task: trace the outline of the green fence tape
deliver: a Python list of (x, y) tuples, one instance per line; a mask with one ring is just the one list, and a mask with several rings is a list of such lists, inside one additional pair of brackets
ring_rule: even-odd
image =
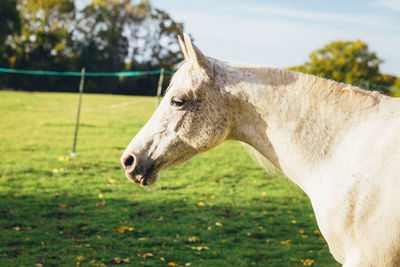
[[(162, 70), (153, 70), (151, 71), (140, 71), (118, 72), (86, 72), (85, 75), (87, 77), (113, 77), (136, 76), (149, 75), (160, 74)], [(64, 72), (52, 71), (30, 70), (18, 70), (14, 69), (0, 68), (0, 73), (26, 74), (31, 75), (42, 75), (65, 76), (81, 76), (81, 72)], [(172, 74), (175, 72), (169, 71), (164, 71), (165, 74)]]
[[(151, 75), (160, 74), (162, 70), (153, 70), (151, 71), (140, 71), (118, 72), (86, 72), (85, 75), (87, 77), (121, 77), (134, 76)], [(81, 76), (81, 72), (63, 72), (53, 71), (31, 70), (18, 70), (14, 69), (0, 68), (0, 73), (26, 74), (31, 75), (44, 75), (67, 76)], [(358, 82), (360, 83), (354, 83), (355, 86), (359, 85), (368, 87), (371, 89), (375, 89), (390, 92), (400, 92), (400, 88), (384, 86), (372, 83)], [(172, 71), (164, 71), (164, 74), (169, 74), (171, 75), (175, 73)]]

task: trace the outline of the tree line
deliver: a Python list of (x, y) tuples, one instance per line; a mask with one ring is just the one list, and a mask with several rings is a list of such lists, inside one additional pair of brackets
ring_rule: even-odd
[[(183, 24), (174, 21), (168, 13), (153, 7), (148, 0), (139, 1), (125, 0), (92, 0), (83, 6), (73, 0), (2, 0), (0, 7), (0, 67), (29, 70), (78, 71), (84, 66), (87, 72), (108, 72), (154, 70), (162, 68), (170, 71), (182, 58), (176, 38), (177, 34), (182, 34), (184, 28)], [(154, 95), (158, 80), (158, 75), (148, 75), (131, 77), (104, 77), (86, 78), (85, 91), (89, 92), (146, 95)], [(78, 77), (38, 76), (7, 74), (1, 74), (0, 87), (6, 87), (25, 90), (62, 91), (76, 91)]]
[[(7, 68), (30, 70), (78, 71), (84, 66), (88, 72), (109, 72), (155, 70), (162, 68), (171, 71), (182, 58), (176, 36), (183, 33), (184, 25), (173, 20), (169, 14), (152, 6), (148, 0), (90, 0), (86, 1), (66, 0), (2, 0), (0, 7), (0, 67)], [(301, 65), (288, 68), (288, 69), (312, 74), (342, 82), (355, 84), (369, 89), (371, 84), (400, 88), (400, 78), (392, 75), (381, 73), (379, 66), (383, 61), (361, 41), (336, 41), (312, 52), (308, 61)], [(86, 77), (85, 92), (145, 95), (155, 95), (158, 79), (157, 75), (129, 77)], [(0, 87), (28, 90), (59, 91), (76, 91), (79, 77), (39, 76), (8, 74), (0, 75)], [(165, 85), (169, 82), (169, 75), (164, 81)]]

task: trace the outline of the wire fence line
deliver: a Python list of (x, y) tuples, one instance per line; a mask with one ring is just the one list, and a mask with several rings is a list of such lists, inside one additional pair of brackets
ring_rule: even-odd
[[(131, 76), (152, 75), (161, 74), (161, 70), (152, 70), (148, 71), (138, 71), (116, 72), (85, 72), (85, 77), (126, 77)], [(64, 72), (54, 71), (32, 70), (21, 70), (4, 68), (0, 68), (0, 73), (22, 74), (31, 75), (39, 75), (62, 76), (81, 76), (81, 72)], [(171, 75), (175, 72), (169, 71), (164, 71), (164, 74), (169, 74)]]
[[(77, 114), (73, 141), (72, 150), (70, 154), (71, 158), (76, 156), (76, 149), (78, 133), (80, 117), (83, 91), (86, 76), (87, 77), (126, 77), (131, 76), (154, 75), (160, 75), (157, 92), (157, 103), (159, 103), (161, 95), (162, 87), (162, 83), (164, 74), (172, 74), (175, 72), (169, 71), (165, 71), (163, 68), (159, 70), (140, 71), (118, 72), (86, 72), (84, 67), (80, 72), (64, 72), (54, 71), (32, 70), (20, 70), (14, 69), (0, 68), (0, 73), (16, 74), (31, 75), (38, 75), (61, 76), (74, 76), (81, 77), (79, 85), (79, 100), (77, 110)], [(136, 101), (132, 101), (110, 106), (109, 108), (115, 108), (121, 106), (129, 105)]]
[[(160, 75), (162, 71), (160, 68), (160, 70), (138, 71), (113, 72), (85, 72), (85, 77), (127, 77), (147, 75)], [(81, 76), (81, 72), (64, 72), (54, 71), (32, 70), (21, 70), (4, 68), (0, 68), (0, 73), (20, 74), (31, 75), (39, 75), (62, 76)], [(389, 93), (395, 92), (400, 93), (400, 88), (386, 86), (368, 82), (356, 82), (352, 85), (361, 86), (368, 89), (373, 89)], [(172, 71), (168, 71), (164, 70), (162, 73), (172, 75), (175, 73)]]

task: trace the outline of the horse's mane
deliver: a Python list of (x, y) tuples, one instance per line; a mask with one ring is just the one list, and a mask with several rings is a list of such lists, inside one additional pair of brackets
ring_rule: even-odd
[[(285, 85), (290, 84), (293, 90), (303, 90), (297, 93), (304, 94), (311, 94), (311, 96), (318, 104), (327, 105), (333, 105), (339, 110), (345, 114), (349, 114), (376, 106), (381, 102), (381, 98), (385, 96), (376, 91), (368, 91), (355, 86), (330, 80), (312, 75), (301, 73), (270, 67), (260, 67), (230, 64), (228, 65), (235, 68), (239, 71), (247, 74), (251, 73), (251, 76), (258, 80), (264, 80), (267, 84), (279, 86), (280, 84)], [(268, 172), (273, 174), (282, 173), (273, 164), (254, 148), (247, 144), (243, 143), (243, 145), (255, 161)]]
[(377, 105), (380, 101), (381, 98), (385, 96), (377, 91), (369, 91), (356, 86), (339, 82), (334, 81), (308, 74), (297, 73), (302, 81), (307, 84), (310, 88), (311, 93), (318, 94), (324, 97), (328, 104), (332, 104), (336, 105), (340, 108), (347, 110), (348, 112), (352, 112), (360, 109), (367, 108)]
[(386, 96), (377, 91), (369, 91), (353, 85), (338, 82), (313, 75), (270, 67), (256, 66), (236, 64), (229, 64), (230, 67), (236, 68), (239, 72), (250, 73), (257, 79), (264, 80), (275, 85), (284, 84), (282, 85), (293, 84), (294, 91), (297, 88), (302, 88), (306, 90), (322, 101), (327, 101), (327, 104), (334, 104), (346, 109), (350, 109), (352, 111), (366, 107), (370, 107), (379, 103), (381, 98)]

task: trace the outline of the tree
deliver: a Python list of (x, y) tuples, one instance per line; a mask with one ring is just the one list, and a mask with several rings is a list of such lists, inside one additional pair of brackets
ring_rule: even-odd
[[(21, 29), (20, 32), (15, 32), (7, 38), (7, 51), (6, 55), (8, 66), (13, 68), (22, 69), (39, 69), (65, 71), (69, 69), (73, 63), (70, 46), (73, 23), (75, 16), (74, 0), (17, 0), (17, 9), (19, 13)], [(24, 89), (35, 88), (43, 90), (57, 87), (66, 89), (70, 88), (71, 79), (63, 83), (57, 83), (58, 77), (48, 77), (44, 79), (40, 77), (9, 75), (8, 87)]]
[(166, 12), (158, 9), (153, 9), (146, 21), (141, 34), (136, 36), (136, 38), (140, 38), (144, 40), (146, 44), (145, 46), (136, 45), (134, 48), (135, 53), (132, 54), (131, 61), (139, 63), (148, 62), (154, 65), (168, 67), (176, 64), (182, 59), (179, 47), (177, 41), (177, 36), (183, 34), (183, 24), (175, 22)]
[(388, 74), (379, 74), (374, 80), (373, 78), (373, 82), (383, 86), (394, 86), (397, 78), (396, 76)]
[[(75, 33), (76, 39), (78, 40), (76, 50), (77, 53), (82, 56), (82, 64), (86, 66), (88, 70), (94, 68), (98, 71), (110, 71), (123, 70), (125, 65), (125, 60), (128, 55), (129, 49), (129, 39), (126, 32), (134, 25), (140, 24), (147, 15), (148, 3), (141, 2), (138, 6), (132, 5), (130, 0), (94, 0), (83, 9), (81, 17), (78, 23), (78, 27)], [(103, 62), (97, 62), (98, 59)], [(100, 64), (106, 62), (108, 64)]]
[(14, 33), (18, 33), (20, 30), (20, 22), (19, 13), (17, 10), (17, 4), (16, 0), (3, 0), (0, 6), (0, 47), (3, 47), (6, 40), (8, 36), (12, 35)]
[(376, 53), (370, 51), (368, 45), (359, 40), (355, 41), (338, 41), (327, 44), (322, 48), (312, 52), (310, 55), (310, 61), (300, 66), (289, 68), (291, 70), (312, 74), (342, 82), (348, 83), (361, 82), (374, 82), (380, 79), (379, 64), (383, 61), (377, 57)]
[(39, 65), (43, 62), (44, 65), (51, 65), (56, 57), (63, 57), (70, 54), (70, 45), (75, 16), (75, 9), (74, 0), (35, 0), (31, 1), (25, 0), (18, 0), (18, 6), (20, 10), (22, 27), (20, 35), (14, 35), (9, 45), (14, 48), (18, 54), (22, 54), (28, 57), (27, 59), (32, 63), (34, 62)]
[(17, 9), (17, 4), (16, 0), (3, 0), (0, 6), (0, 66), (7, 67), (9, 66), (8, 55), (10, 51), (7, 45), (7, 39), (10, 39), (14, 33), (20, 33), (21, 28), (19, 13)]
[(392, 86), (396, 88), (399, 88), (400, 90), (400, 77), (397, 77), (395, 81), (393, 82)]
[[(182, 23), (175, 22), (166, 12), (158, 9), (153, 9), (148, 17), (144, 20), (143, 25), (139, 31), (133, 32), (136, 35), (132, 35), (135, 39), (131, 44), (132, 52), (128, 58), (129, 62), (129, 70), (141, 70), (158, 69), (163, 68), (167, 70), (173, 70), (177, 63), (183, 59), (176, 36), (183, 34), (184, 27)], [(150, 95), (154, 95), (158, 80), (158, 76), (143, 76), (123, 80), (123, 86), (125, 89), (124, 93), (132, 93), (132, 89), (141, 89), (140, 94)], [(170, 75), (164, 79), (164, 84), (169, 84)]]
[[(111, 71), (134, 70), (151, 70), (163, 67), (170, 70), (182, 59), (176, 37), (183, 32), (183, 24), (175, 22), (166, 12), (152, 8), (147, 0), (143, 0), (136, 5), (130, 0), (94, 0), (85, 7), (80, 18), (75, 35), (77, 40), (75, 50), (81, 61), (80, 65), (85, 66), (88, 71)], [(88, 82), (89, 90), (100, 90), (112, 93), (139, 94), (152, 95), (156, 87), (158, 76), (144, 76), (131, 78), (115, 79), (96, 79), (103, 82), (95, 84), (92, 80)]]
[(391, 95), (396, 97), (400, 97), (400, 77), (397, 77), (397, 78), (393, 83), (392, 87), (396, 88), (395, 89), (395, 91), (391, 92)]
[[(148, 0), (94, 0), (88, 1), (86, 6), (80, 9), (75, 9), (75, 0), (5, 0), (0, 9), (0, 14), (7, 14), (0, 17), (1, 24), (0, 39), (6, 45), (0, 47), (1, 54), (4, 58), (0, 66), (21, 69), (67, 71), (79, 71), (81, 67), (85, 67), (88, 72), (115, 72), (129, 70), (153, 70), (163, 67), (169, 70), (173, 69), (175, 64), (182, 59), (180, 54), (176, 36), (183, 32), (183, 24), (175, 22), (166, 12), (152, 8)], [(159, 77), (153, 76), (143, 76), (133, 78), (99, 77), (86, 79), (85, 91), (90, 92), (136, 94), (153, 94)], [(70, 91), (76, 88), (75, 79), (51, 76), (45, 78), (38, 76), (19, 76), (10, 74), (2, 76), (1, 82), (8, 87), (29, 90), (45, 90)], [(20, 31), (16, 30), (20, 24)], [(10, 22), (15, 20), (14, 25)]]

